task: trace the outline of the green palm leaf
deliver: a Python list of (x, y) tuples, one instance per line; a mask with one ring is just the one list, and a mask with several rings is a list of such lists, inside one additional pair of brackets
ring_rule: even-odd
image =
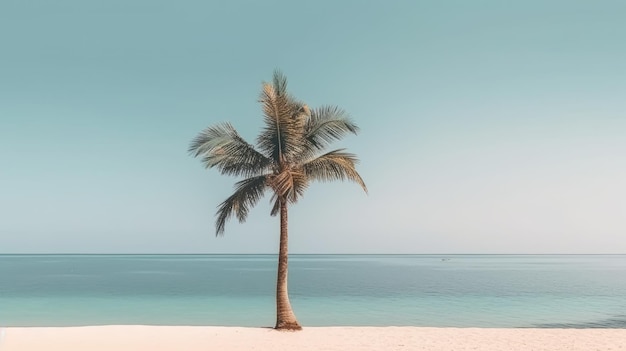
[(311, 116), (305, 127), (305, 137), (309, 145), (316, 150), (321, 150), (334, 141), (339, 140), (349, 133), (357, 134), (359, 128), (349, 117), (345, 111), (335, 106), (323, 106), (311, 110)]
[(269, 169), (271, 165), (271, 160), (259, 152), (251, 145), (246, 142), (229, 123), (222, 123), (204, 130), (193, 140), (188, 150), (194, 157), (203, 156), (202, 161), (206, 168), (217, 167), (222, 174), (247, 177), (259, 174)]
[(302, 165), (303, 172), (308, 179), (326, 182), (340, 180), (347, 180), (352, 181), (360, 185), (367, 194), (368, 190), (362, 178), (356, 170), (356, 165), (358, 162), (356, 155), (342, 151), (344, 149), (340, 149), (329, 152), (314, 159)]
[(226, 222), (234, 213), (240, 223), (246, 220), (250, 208), (255, 206), (258, 201), (263, 197), (266, 186), (267, 176), (262, 175), (238, 181), (235, 185), (235, 192), (228, 198), (218, 206), (216, 225), (216, 235), (223, 235)]

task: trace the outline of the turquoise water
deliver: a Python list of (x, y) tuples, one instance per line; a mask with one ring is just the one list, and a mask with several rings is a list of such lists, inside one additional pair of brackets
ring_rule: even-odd
[[(300, 322), (306, 326), (332, 326), (343, 325), (376, 326), (400, 325), (450, 327), (575, 327), (626, 328), (626, 255), (291, 255), (290, 260), (290, 291), (292, 304)], [(274, 294), (276, 270), (276, 255), (0, 255), (0, 326), (63, 326), (121, 324), (270, 326), (274, 324)]]

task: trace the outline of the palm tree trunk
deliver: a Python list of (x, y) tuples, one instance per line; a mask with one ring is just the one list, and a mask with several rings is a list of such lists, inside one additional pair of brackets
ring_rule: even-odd
[(288, 230), (287, 203), (286, 199), (280, 199), (280, 245), (278, 261), (278, 270), (276, 295), (277, 317), (275, 329), (284, 330), (298, 330), (303, 329), (297, 321), (290, 304), (288, 293)]

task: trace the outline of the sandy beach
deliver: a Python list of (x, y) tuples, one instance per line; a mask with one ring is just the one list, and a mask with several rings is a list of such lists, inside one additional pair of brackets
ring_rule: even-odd
[(46, 328), (1, 328), (0, 351), (7, 351), (73, 350), (88, 351), (126, 351), (135, 350), (166, 351), (222, 350), (226, 351), (251, 350), (435, 350), (439, 351), (486, 350), (569, 350), (589, 351), (594, 350), (626, 350), (626, 329), (500, 329), (478, 328), (429, 328), (407, 327), (310, 327), (298, 332), (280, 332), (267, 328), (160, 326), (92, 326), (86, 327)]

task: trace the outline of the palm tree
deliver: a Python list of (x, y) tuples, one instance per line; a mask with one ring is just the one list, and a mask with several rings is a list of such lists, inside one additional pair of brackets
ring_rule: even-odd
[(209, 127), (200, 133), (191, 143), (189, 151), (194, 157), (202, 157), (202, 163), (208, 168), (216, 167), (220, 173), (245, 178), (235, 183), (235, 192), (217, 207), (216, 236), (223, 235), (226, 221), (234, 214), (241, 223), (245, 221), (250, 208), (257, 204), (267, 189), (271, 191), (272, 217), (280, 213), (280, 240), (276, 294), (276, 329), (297, 330), (301, 328), (290, 305), (287, 282), (288, 272), (288, 204), (296, 203), (311, 181), (349, 180), (357, 183), (367, 192), (366, 185), (354, 167), (358, 161), (355, 155), (340, 149), (322, 153), (330, 143), (350, 133), (357, 134), (358, 128), (341, 108), (330, 106), (311, 109), (288, 94), (286, 77), (275, 70), (272, 83), (264, 83), (260, 98), (264, 114), (265, 125), (257, 139), (257, 148), (245, 141), (228, 122)]

